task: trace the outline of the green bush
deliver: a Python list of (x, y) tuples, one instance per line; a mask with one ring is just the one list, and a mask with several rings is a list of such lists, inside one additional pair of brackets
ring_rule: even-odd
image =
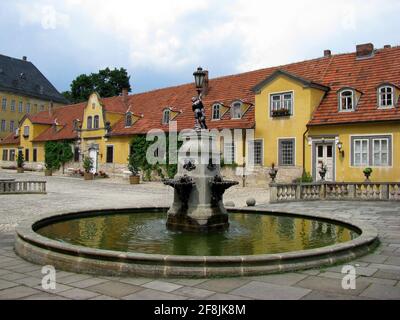
[(83, 167), (86, 173), (90, 173), (90, 172), (93, 168), (93, 162), (92, 158), (88, 157), (85, 157), (83, 163)]
[(18, 169), (19, 168), (23, 168), (23, 166), (25, 162), (25, 160), (22, 152), (18, 152), (17, 158), (16, 160)]
[(50, 141), (45, 143), (45, 163), (46, 169), (51, 170), (59, 170), (62, 165), (64, 172), (64, 167), (66, 163), (67, 163), (73, 159), (73, 154), (71, 146), (69, 142), (65, 141), (59, 142)]

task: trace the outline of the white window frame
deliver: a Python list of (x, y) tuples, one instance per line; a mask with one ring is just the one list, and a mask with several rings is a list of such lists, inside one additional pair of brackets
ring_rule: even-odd
[[(297, 162), (296, 161), (296, 155), (297, 149), (296, 151), (297, 143), (296, 138), (294, 137), (288, 137), (286, 138), (278, 138), (277, 142), (278, 144), (277, 150), (277, 154), (278, 166), (285, 167), (295, 167)], [(281, 156), (281, 142), (283, 141), (292, 141), (293, 143), (293, 164), (290, 165), (281, 163), (283, 162), (280, 161), (283, 160)]]
[(18, 111), (19, 113), (23, 113), (23, 103), (21, 100), (18, 105)]
[[(396, 103), (395, 100), (396, 99), (395, 94), (395, 90), (393, 86), (387, 85), (383, 85), (378, 88), (378, 107), (382, 109), (389, 109), (394, 108)], [(391, 99), (392, 101), (391, 105), (383, 105), (384, 100), (387, 102), (389, 93), (392, 97)], [(389, 88), (391, 91), (391, 93), (386, 92)], [(385, 90), (385, 92), (382, 92), (382, 90)], [(382, 97), (385, 96), (385, 99)]]
[(28, 126), (24, 126), (23, 132), (23, 136), (25, 137), (29, 137), (30, 133), (30, 127)]
[(10, 110), (11, 112), (15, 112), (16, 110), (16, 102), (15, 100), (11, 100), (10, 105)]
[[(269, 103), (269, 111), (270, 117), (274, 118), (273, 117), (273, 111), (279, 111), (277, 110), (288, 109), (289, 111), (289, 116), (293, 116), (294, 114), (294, 91), (287, 91), (285, 92), (272, 93), (270, 94)], [(290, 100), (290, 107), (286, 108), (288, 100), (289, 102)], [(290, 99), (285, 99), (285, 95), (286, 96), (290, 94)], [(274, 103), (274, 98), (280, 98), (275, 100), (278, 103)]]
[[(262, 139), (253, 139), (255, 140), (250, 140), (248, 143), (248, 149), (247, 147), (248, 153), (248, 160), (247, 158), (248, 163), (258, 167), (264, 165), (264, 140)], [(260, 157), (260, 163), (256, 163), (255, 144), (255, 143), (259, 143), (261, 144)], [(253, 161), (253, 163), (250, 162)]]
[(1, 132), (6, 132), (6, 126), (7, 128), (6, 124), (6, 120), (4, 119), (3, 119), (2, 118), (0, 126)]
[(87, 119), (87, 129), (89, 130), (93, 130), (93, 118), (92, 116), (88, 116)]
[(7, 111), (7, 99), (8, 98), (4, 97), (2, 99), (2, 111)]
[(93, 118), (93, 129), (95, 129), (96, 130), (100, 128), (100, 117), (99, 115), (95, 115)]
[[(214, 104), (212, 108), (212, 120), (216, 121), (221, 119), (221, 104), (217, 103), (218, 104)], [(218, 117), (215, 117), (215, 113), (218, 112)], [(216, 111), (217, 110), (219, 111)]]
[[(227, 143), (224, 142), (224, 163), (230, 165), (236, 163), (236, 146), (234, 141)], [(227, 157), (229, 151), (230, 158), (228, 162), (228, 160)]]
[(171, 111), (170, 109), (166, 109), (163, 111), (163, 115), (162, 122), (164, 125), (168, 125), (170, 123), (170, 119)]
[[(356, 107), (356, 98), (354, 90), (350, 89), (342, 89), (339, 94), (339, 111), (342, 112), (351, 112), (355, 111)], [(348, 92), (351, 93), (352, 108), (350, 110), (346, 104), (346, 109), (343, 108), (343, 94)], [(347, 102), (346, 103), (347, 105)]]
[[(353, 144), (353, 161), (354, 167), (364, 167), (369, 166), (370, 162), (369, 153), (370, 147), (369, 143), (369, 139), (359, 138), (358, 139), (354, 139)], [(360, 163), (356, 163), (356, 153), (357, 155), (356, 148), (356, 143), (359, 142), (360, 142)], [(367, 158), (366, 163), (363, 163), (363, 142), (367, 142), (367, 149), (366, 154), (367, 152)]]
[[(390, 156), (391, 154), (389, 149), (390, 147), (390, 142), (388, 138), (373, 138), (372, 141), (372, 166), (377, 167), (388, 167), (390, 164)], [(387, 160), (385, 164), (382, 163), (382, 141), (386, 141), (387, 148), (386, 152), (387, 156), (386, 160)], [(380, 142), (379, 151), (380, 162), (379, 164), (375, 163), (375, 153), (376, 155), (375, 146), (375, 142), (378, 141)]]
[[(239, 120), (242, 119), (243, 115), (242, 109), (243, 103), (240, 101), (235, 101), (231, 106), (231, 119), (235, 120)], [(236, 115), (235, 110), (237, 107), (240, 111), (240, 116), (238, 116)]]
[(30, 114), (31, 112), (31, 105), (28, 101), (28, 104), (27, 102), (25, 106), (26, 114)]
[[(132, 113), (131, 112), (127, 112), (129, 113), (126, 113), (125, 120), (125, 127), (130, 128), (128, 127), (132, 127), (133, 121)], [(128, 117), (130, 117), (130, 122), (128, 125)]]
[(9, 129), (10, 127), (10, 132), (14, 132), (15, 128), (15, 121), (14, 120), (10, 120)]

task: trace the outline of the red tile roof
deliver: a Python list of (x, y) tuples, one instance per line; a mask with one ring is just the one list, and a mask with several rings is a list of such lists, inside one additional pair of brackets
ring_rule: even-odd
[(19, 145), (20, 143), (20, 137), (18, 136), (16, 136), (15, 132), (9, 135), (1, 140), (0, 141), (0, 145)]
[[(331, 57), (330, 65), (322, 79), (322, 83), (332, 88), (315, 112), (309, 125), (322, 125), (360, 122), (383, 121), (396, 121), (400, 120), (400, 106), (398, 101), (396, 108), (384, 110), (378, 109), (377, 92), (377, 88), (382, 84), (387, 83), (391, 83), (396, 86), (400, 86), (400, 47), (382, 49), (376, 50), (375, 55), (370, 59), (357, 60), (355, 53), (336, 55)], [(344, 87), (348, 87), (355, 88), (362, 93), (355, 112), (338, 112), (338, 95), (337, 91)]]

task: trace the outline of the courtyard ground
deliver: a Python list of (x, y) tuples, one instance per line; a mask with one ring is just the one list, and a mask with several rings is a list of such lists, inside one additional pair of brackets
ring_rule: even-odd
[(173, 190), (158, 183), (147, 183), (136, 186), (132, 186), (120, 180), (99, 180), (87, 182), (80, 179), (65, 177), (43, 177), (42, 173), (28, 173), (18, 175), (11, 171), (4, 171), (0, 173), (0, 178), (15, 178), (19, 180), (40, 180), (47, 181), (48, 195), (0, 196), (0, 299), (151, 299), (164, 300), (205, 299), (216, 300), (269, 299), (400, 299), (400, 203), (376, 202), (318, 202), (275, 204), (268, 204), (268, 192), (261, 188), (247, 188), (235, 187), (228, 191), (224, 201), (233, 201), (237, 207), (244, 207), (247, 198), (253, 197), (257, 200), (258, 206), (272, 211), (299, 212), (319, 212), (331, 214), (336, 217), (351, 218), (369, 223), (379, 230), (381, 245), (374, 253), (351, 263), (357, 269), (357, 285), (355, 290), (344, 290), (341, 285), (343, 277), (341, 266), (282, 274), (253, 277), (193, 280), (175, 279), (120, 278), (85, 275), (61, 271), (57, 272), (57, 287), (55, 291), (47, 291), (41, 288), (41, 267), (27, 262), (15, 255), (13, 248), (15, 226), (22, 221), (40, 214), (53, 212), (59, 210), (79, 210), (103, 208), (126, 208), (138, 206), (168, 206), (172, 203)]

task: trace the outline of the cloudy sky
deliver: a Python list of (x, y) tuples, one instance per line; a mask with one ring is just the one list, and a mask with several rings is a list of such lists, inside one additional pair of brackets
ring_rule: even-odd
[(211, 77), (236, 73), (274, 65), (278, 65), (321, 56), (324, 49), (331, 49), (334, 53), (354, 51), (356, 43), (373, 42), (377, 48), (387, 44), (400, 44), (398, 33), (400, 29), (400, 0), (307, 0), (297, 1), (281, 0), (277, 1), (255, 0), (112, 0), (0, 0), (0, 54), (18, 57), (27, 56), (55, 85), (61, 91), (67, 90), (72, 80), (79, 74), (95, 72), (104, 67), (123, 67), (128, 69), (135, 93), (191, 81), (193, 70), (200, 65), (210, 70)]

